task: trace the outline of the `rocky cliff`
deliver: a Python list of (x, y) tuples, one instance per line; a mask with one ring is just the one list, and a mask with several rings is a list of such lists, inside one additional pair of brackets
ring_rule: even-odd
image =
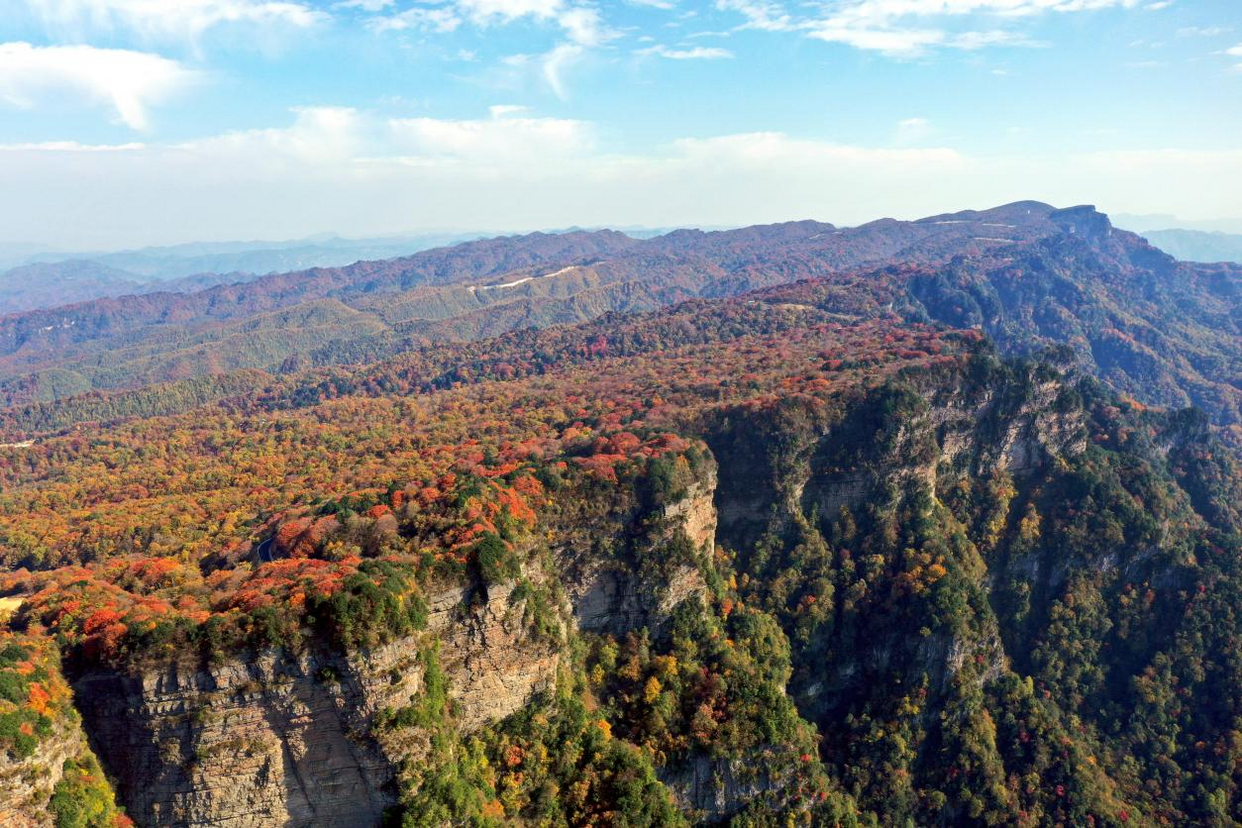
[(87, 727), (134, 818), (143, 825), (374, 825), (395, 799), (394, 780), (402, 760), (416, 757), (423, 747), (417, 734), (378, 736), (373, 732), (377, 714), (417, 700), (423, 688), (422, 649), (437, 640), (460, 727), (470, 729), (510, 714), (553, 680), (559, 656), (550, 644), (535, 638), (523, 622), (522, 601), (512, 601), (512, 582), (474, 591), (465, 587), (446, 588), (430, 597), (430, 619), (425, 631), (372, 650), (345, 655), (321, 647), (298, 653), (275, 650), (245, 654), (215, 665), (171, 664), (133, 674), (92, 672), (77, 679), (75, 688)]
[[(428, 735), (418, 729), (377, 727), (381, 716), (417, 703), (424, 692), (425, 653), (434, 645), (452, 703), (454, 727), (466, 733), (514, 713), (555, 682), (565, 627), (621, 632), (662, 623), (676, 604), (706, 589), (695, 561), (679, 561), (657, 579), (630, 566), (636, 553), (681, 531), (700, 549), (710, 549), (715, 536), (714, 469), (688, 486), (683, 496), (648, 514), (636, 500), (607, 523), (589, 527), (593, 543), (575, 546), (581, 537), (566, 537), (554, 557), (572, 566), (573, 576), (554, 575), (532, 552), (518, 582), (449, 584), (427, 596), (429, 615), (425, 630), (378, 647), (346, 654), (320, 644), (295, 652), (279, 649), (240, 653), (219, 663), (201, 664), (195, 658), (126, 672), (96, 669), (76, 678), (74, 688), (86, 727), (129, 813), (142, 826), (374, 826), (396, 800), (402, 769), (428, 752)], [(551, 624), (563, 633), (551, 635), (531, 622), (530, 589), (552, 587), (564, 591), (564, 605)], [(601, 556), (599, 544), (612, 531), (621, 554)], [(65, 749), (40, 758), (57, 766), (59, 753), (73, 753), (67, 740)]]
[(0, 825), (16, 828), (46, 828), (54, 824), (54, 818), (48, 806), (56, 786), (63, 780), (65, 762), (74, 760), (88, 750), (84, 735), (75, 720), (57, 722), (53, 732), (41, 741), (37, 754), (16, 761), (0, 762)]
[[(1123, 692), (1157, 682), (1165, 627), (1199, 635), (1187, 607), (1216, 587), (1198, 580), (1197, 558), (1223, 557), (1228, 536), (1202, 534), (1202, 515), (1230, 510), (1225, 503), (1178, 490), (1174, 481), (1233, 475), (1186, 451), (1193, 430), (1166, 415), (1124, 410), (1093, 386), (1034, 363), (1004, 363), (985, 353), (857, 389), (832, 405), (801, 394), (724, 412), (700, 425), (707, 445), (610, 469), (618, 476), (548, 474), (544, 512), (500, 551), (517, 560), (434, 568), (418, 588), (428, 611), (416, 631), (373, 646), (346, 648), (309, 634), (302, 645), (75, 673), (74, 688), (86, 731), (135, 821), (152, 826), (375, 825), (396, 807), (423, 818), (426, 808), (477, 796), (474, 814), (538, 814), (554, 789), (566, 797), (553, 813), (610, 813), (608, 786), (624, 780), (627, 804), (675, 808), (695, 822), (723, 822), (749, 809), (831, 822), (892, 805), (919, 824), (997, 824), (1016, 814), (1040, 814), (1028, 822), (1083, 824), (1087, 814), (1146, 821), (1093, 757), (1105, 754), (1104, 739), (1074, 747), (1084, 728), (1122, 727), (1110, 718), (1134, 701)], [(0, 788), (31, 803), (49, 793), (33, 783), (79, 749), (70, 731), (49, 741), (38, 765), (8, 764)], [(1198, 682), (1193, 664), (1167, 686)], [(1135, 618), (1147, 605), (1159, 608), (1161, 623)], [(446, 810), (426, 817), (429, 824), (453, 824)]]
[[(708, 437), (722, 467), (722, 486), (717, 498), (725, 542), (742, 554), (743, 568), (755, 582), (812, 579), (813, 566), (804, 562), (783, 573), (772, 563), (773, 547), (800, 550), (825, 546), (834, 534), (845, 549), (822, 584), (856, 570), (850, 550), (854, 538), (840, 538), (843, 519), (860, 536), (869, 531), (915, 543), (909, 525), (875, 519), (881, 513), (900, 515), (909, 523), (939, 524), (937, 533), (960, 531), (945, 506), (962, 481), (1020, 481), (1081, 455), (1087, 444), (1084, 416), (1064, 378), (1045, 368), (1025, 366), (1015, 371), (973, 376), (967, 373), (918, 373), (870, 391), (844, 409), (825, 413), (788, 408), (762, 418), (730, 419), (728, 428)], [(933, 700), (954, 692), (963, 680), (977, 688), (1001, 675), (1009, 665), (995, 615), (984, 611), (968, 625), (923, 628), (917, 635), (896, 616), (886, 622), (882, 616), (907, 597), (897, 593), (854, 623), (830, 616), (806, 629), (790, 688), (803, 714), (814, 721), (828, 721), (855, 705), (882, 676), (913, 685), (924, 682)], [(963, 588), (981, 601), (997, 580), (1008, 580), (985, 560), (989, 550), (980, 543), (922, 563), (913, 572), (954, 572), (964, 576)], [(861, 614), (890, 567), (903, 568), (914, 551), (877, 547), (866, 561), (870, 571), (852, 586)], [(1006, 513), (993, 516), (998, 534), (1013, 519)], [(809, 596), (839, 602), (829, 586)]]
[(0, 620), (0, 825), (22, 828), (45, 828), (89, 824), (96, 825), (110, 824), (116, 815), (113, 793), (88, 744), (69, 687), (62, 674), (54, 641), (44, 636), (14, 634), (4, 629)]
[(689, 597), (703, 594), (705, 587), (699, 562), (690, 557), (673, 560), (665, 558), (655, 561), (656, 566), (643, 567), (640, 554), (668, 541), (677, 531), (682, 532), (696, 553), (710, 555), (714, 549), (717, 521), (714, 499), (717, 483), (716, 471), (713, 463), (675, 499), (658, 507), (648, 520), (654, 519), (651, 533), (630, 540), (629, 547), (604, 555), (586, 553), (581, 545), (569, 544), (561, 548), (558, 556), (567, 572), (574, 573), (564, 582), (575, 623), (580, 629), (619, 635), (644, 627), (658, 629), (676, 605)]

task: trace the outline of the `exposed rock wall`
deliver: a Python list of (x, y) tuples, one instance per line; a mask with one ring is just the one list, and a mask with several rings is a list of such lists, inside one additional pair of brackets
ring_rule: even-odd
[[(644, 627), (657, 631), (676, 605), (706, 589), (699, 567), (692, 561), (679, 562), (668, 571), (644, 571), (630, 554), (603, 556), (583, 554), (582, 550), (567, 548), (560, 554), (569, 561), (574, 575), (564, 581), (572, 609), (573, 618), (580, 629), (617, 634)], [(683, 531), (697, 551), (710, 553), (714, 548), (717, 525), (717, 512), (714, 500), (717, 478), (714, 466), (688, 486), (684, 496), (662, 507), (659, 512), (665, 530), (659, 538), (642, 540), (645, 545), (667, 538), (677, 531)]]
[[(962, 478), (980, 482), (1002, 472), (1018, 480), (1081, 453), (1087, 445), (1080, 407), (1059, 404), (1067, 386), (1061, 378), (1032, 369), (1015, 369), (979, 379), (957, 373), (907, 377), (902, 385), (876, 389), (842, 411), (816, 416), (800, 410), (765, 412), (762, 419), (732, 418), (728, 430), (709, 439), (722, 468), (722, 488), (717, 499), (724, 544), (744, 556), (762, 535), (795, 546), (806, 532), (825, 531), (845, 507), (860, 521), (872, 504), (893, 513), (904, 493), (920, 490), (933, 497)], [(870, 627), (860, 647), (842, 646), (851, 657), (817, 659), (827, 640), (809, 640), (789, 687), (803, 715), (814, 721), (829, 721), (859, 697), (878, 676), (901, 674), (905, 682), (927, 679), (931, 697), (947, 695), (968, 664), (971, 684), (980, 685), (1003, 674), (1009, 664), (996, 618), (985, 611), (968, 634), (939, 628), (917, 635), (899, 625)], [(990, 568), (978, 552), (965, 553), (975, 559), (955, 563), (987, 593)]]
[(457, 704), (457, 719), (463, 730), (470, 731), (488, 722), (502, 719), (524, 706), (533, 694), (553, 685), (560, 654), (551, 643), (533, 639), (523, 622), (522, 605), (511, 600), (514, 584), (487, 587), (485, 599), (472, 605), (461, 603), (438, 621), (433, 615), (431, 630), (440, 640), (440, 660), (449, 680), (449, 693)]
[(694, 755), (678, 765), (662, 769), (660, 779), (668, 788), (679, 808), (697, 821), (712, 823), (722, 821), (742, 810), (755, 798), (780, 788), (780, 781), (773, 778), (762, 752), (758, 752), (753, 761), (715, 759), (703, 754)]
[[(436, 640), (459, 728), (467, 732), (510, 715), (554, 682), (560, 657), (556, 644), (533, 635), (524, 617), (525, 603), (515, 599), (515, 583), (484, 585), (476, 583), (443, 588), (428, 597), (429, 619), (426, 631), (371, 650), (344, 655), (315, 647), (299, 653), (270, 650), (232, 658), (220, 664), (168, 664), (131, 675), (99, 671), (80, 676), (74, 684), (88, 729), (128, 811), (140, 825), (249, 827), (256, 826), (364, 826), (377, 824), (396, 796), (396, 778), (403, 761), (418, 759), (428, 747), (417, 731), (379, 732), (372, 726), (378, 713), (415, 703), (424, 689), (422, 650)], [(568, 595), (567, 615), (584, 628), (621, 631), (660, 624), (677, 603), (705, 589), (699, 569), (691, 563), (678, 564), (669, 577), (643, 578), (626, 556), (608, 557), (594, 547), (574, 550), (575, 575), (557, 574)], [(668, 534), (681, 527), (699, 549), (710, 549), (715, 537), (714, 471), (689, 486), (686, 496), (661, 510)], [(608, 523), (586, 528), (592, 534), (623, 533), (639, 515), (631, 510)], [(548, 575), (528, 566), (528, 577), (546, 582)]]
[(0, 825), (10, 828), (50, 828), (54, 821), (47, 805), (55, 787), (62, 777), (64, 761), (78, 757), (86, 748), (86, 741), (76, 721), (56, 721), (54, 733), (40, 742), (38, 752), (23, 760), (11, 761), (0, 755)]
[(716, 470), (712, 468), (705, 472), (701, 480), (697, 480), (689, 486), (684, 497), (664, 507), (663, 514), (666, 520), (673, 524), (679, 524), (696, 549), (703, 549), (706, 545), (715, 543), (718, 516), (715, 501), (717, 482)]
[(377, 712), (406, 705), (420, 694), (424, 681), (419, 649), (434, 637), (441, 641), (442, 665), (465, 730), (511, 714), (554, 679), (558, 656), (551, 646), (531, 639), (522, 623), (522, 607), (511, 603), (512, 585), (500, 585), (474, 597), (466, 588), (447, 589), (431, 597), (428, 631), (348, 658), (335, 653), (267, 651), (205, 667), (175, 664), (134, 675), (91, 673), (75, 682), (80, 706), (100, 755), (117, 782), (119, 796), (140, 825), (302, 826), (361, 826), (377, 824), (385, 808), (394, 803), (394, 779), (399, 762), (426, 747), (415, 738), (373, 734), (371, 726)]
[[(809, 514), (814, 507), (823, 516), (834, 516), (843, 505), (852, 508), (866, 501), (884, 481), (902, 484), (915, 477), (934, 488), (940, 476), (986, 478), (998, 470), (1020, 476), (1053, 459), (1080, 453), (1086, 446), (1079, 412), (1058, 412), (1055, 400), (1064, 387), (1058, 380), (1039, 383), (1019, 395), (1006, 388), (967, 389), (961, 384), (919, 390), (923, 405), (897, 423), (885, 446), (849, 445), (859, 435), (850, 429), (842, 438), (831, 431), (816, 448), (805, 470), (806, 478), (800, 485), (803, 511)], [(839, 468), (841, 456), (849, 457), (850, 468)]]

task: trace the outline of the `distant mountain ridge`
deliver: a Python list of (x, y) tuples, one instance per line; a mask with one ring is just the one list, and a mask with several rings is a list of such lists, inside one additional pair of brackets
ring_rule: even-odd
[(359, 261), (393, 258), (478, 237), (477, 234), (438, 233), (406, 237), (363, 239), (347, 239), (331, 236), (283, 242), (249, 242), (194, 243), (116, 252), (67, 254), (12, 248), (18, 262), (0, 273), (0, 315), (52, 307), (95, 299), (164, 291), (191, 292), (218, 285), (248, 281), (263, 274), (345, 265)]
[(1141, 401), (1163, 405), (1199, 404), (1221, 423), (1238, 423), (1242, 402), (1238, 293), (1242, 267), (1180, 263), (1134, 234), (1114, 228), (1105, 216), (1087, 205), (1063, 210), (1029, 200), (987, 210), (938, 215), (911, 222), (883, 219), (850, 229), (809, 220), (720, 231), (678, 230), (643, 241), (615, 231), (582, 231), (477, 240), (396, 259), (278, 274), (193, 292), (104, 299), (0, 318), (0, 395), (9, 406), (249, 370), (286, 374), (324, 366), (377, 362), (446, 341), (469, 341), (520, 329), (581, 322), (609, 313), (651, 310), (690, 299), (722, 297), (805, 282), (834, 296), (836, 312), (866, 318), (895, 313), (911, 319), (984, 329), (1005, 349), (1020, 354), (1056, 345), (1072, 348), (1087, 367)]
[(1166, 229), (1143, 232), (1141, 235), (1153, 244), (1178, 259), (1196, 262), (1242, 262), (1242, 234), (1181, 229)]
[(255, 274), (229, 271), (220, 273), (200, 272), (175, 278), (148, 280), (127, 271), (118, 269), (90, 260), (71, 260), (62, 262), (29, 264), (16, 267), (0, 274), (0, 314), (26, 312), (107, 297), (117, 297), (157, 292), (193, 292), (217, 285), (243, 282), (256, 278)]

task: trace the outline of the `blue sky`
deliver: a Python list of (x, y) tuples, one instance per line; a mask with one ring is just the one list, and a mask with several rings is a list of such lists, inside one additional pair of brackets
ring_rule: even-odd
[(0, 239), (85, 248), (228, 238), (293, 237), (328, 231), (361, 236), (435, 229), (518, 230), (571, 225), (737, 224), (809, 217), (848, 224), (884, 215), (908, 217), (1032, 197), (1059, 203), (1092, 202), (1114, 212), (1177, 214), (1189, 219), (1242, 215), (1242, 8), (1238, 0), (757, 0), (589, 2), (585, 0), (345, 0), (0, 0), (0, 186)]

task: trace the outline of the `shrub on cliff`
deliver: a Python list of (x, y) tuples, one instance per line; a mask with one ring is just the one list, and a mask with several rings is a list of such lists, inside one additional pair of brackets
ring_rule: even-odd
[(122, 828), (133, 825), (132, 821), (122, 815), (117, 809), (113, 793), (95, 756), (89, 752), (74, 759), (65, 759), (62, 777), (54, 789), (48, 808), (54, 818), (56, 828)]
[(520, 575), (520, 563), (516, 555), (505, 541), (496, 534), (488, 532), (473, 546), (480, 573), (485, 583), (496, 584), (510, 581)]

